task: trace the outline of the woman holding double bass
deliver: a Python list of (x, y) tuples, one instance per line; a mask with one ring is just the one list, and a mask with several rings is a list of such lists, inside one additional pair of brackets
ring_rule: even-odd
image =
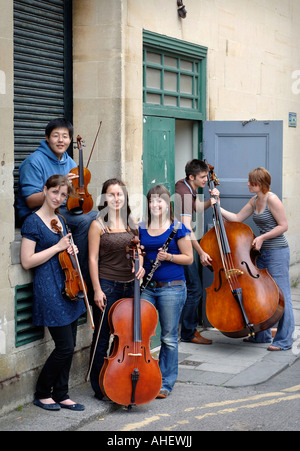
[[(251, 215), (261, 234), (254, 238), (252, 244), (254, 249), (261, 253), (256, 260), (256, 265), (259, 269), (266, 268), (284, 295), (285, 307), (284, 312), (278, 324), (277, 331), (272, 344), (268, 348), (269, 351), (274, 351), (287, 350), (291, 348), (293, 342), (294, 320), (291, 295), (289, 273), (289, 268), (290, 252), (288, 243), (284, 233), (288, 228), (287, 220), (283, 205), (279, 198), (275, 194), (270, 191), (271, 179), (271, 174), (264, 168), (260, 167), (253, 170), (249, 173), (249, 178), (248, 185), (250, 193), (255, 194), (243, 208), (237, 213), (233, 213), (228, 211), (223, 208), (220, 208), (222, 215), (226, 220), (231, 221), (243, 222)], [(244, 341), (259, 343), (268, 343), (272, 342), (271, 329), (264, 330), (266, 331), (259, 332), (253, 337), (246, 338)]]

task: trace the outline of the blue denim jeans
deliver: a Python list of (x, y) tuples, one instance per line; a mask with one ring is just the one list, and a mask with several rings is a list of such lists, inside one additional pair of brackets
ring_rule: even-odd
[[(293, 334), (295, 326), (291, 294), (289, 274), (290, 252), (289, 246), (276, 249), (268, 250), (262, 250), (260, 255), (257, 260), (256, 264), (259, 269), (267, 268), (274, 280), (281, 289), (283, 293), (285, 301), (285, 307), (283, 315), (278, 323), (277, 331), (272, 344), (284, 350), (288, 350), (293, 345)], [(258, 343), (269, 343), (272, 341), (271, 330), (267, 330), (256, 334), (255, 338), (249, 340)]]
[(194, 262), (190, 265), (184, 266), (184, 271), (186, 280), (187, 292), (187, 298), (184, 306), (182, 311), (181, 322), (181, 341), (190, 341), (193, 337), (197, 329), (199, 322), (199, 305), (202, 294), (202, 285), (201, 283), (197, 265), (194, 258)]
[[(100, 278), (101, 289), (106, 294), (107, 303), (104, 314), (102, 325), (94, 358), (94, 360), (90, 375), (90, 381), (96, 397), (100, 399), (103, 397), (99, 384), (99, 377), (102, 366), (108, 350), (110, 334), (110, 330), (108, 322), (108, 314), (111, 307), (117, 300), (133, 296), (133, 288), (134, 282), (116, 282)], [(91, 349), (91, 356), (93, 351), (101, 317), (101, 311), (97, 306), (93, 306), (93, 315), (95, 326)]]
[(159, 357), (159, 364), (162, 376), (162, 389), (171, 392), (178, 376), (178, 326), (183, 306), (186, 299), (186, 286), (184, 282), (182, 285), (176, 286), (169, 286), (158, 288), (146, 288), (142, 294), (142, 298), (152, 303), (158, 311), (161, 328), (161, 347)]

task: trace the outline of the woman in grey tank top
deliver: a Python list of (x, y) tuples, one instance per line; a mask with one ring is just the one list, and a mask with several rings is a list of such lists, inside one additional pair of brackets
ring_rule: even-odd
[[(236, 214), (221, 208), (221, 211), (224, 218), (230, 221), (244, 222), (251, 214), (261, 234), (253, 240), (253, 248), (260, 251), (260, 255), (257, 259), (256, 264), (259, 269), (267, 268), (274, 280), (281, 289), (284, 295), (285, 301), (285, 308), (284, 313), (278, 324), (277, 331), (272, 344), (268, 348), (269, 351), (289, 350), (293, 345), (294, 318), (291, 295), (289, 274), (290, 252), (287, 240), (284, 234), (288, 229), (288, 225), (286, 216), (283, 205), (278, 196), (270, 191), (271, 179), (270, 173), (264, 168), (256, 168), (249, 173), (249, 178), (248, 185), (250, 193), (255, 194), (243, 208)], [(254, 338), (248, 338), (243, 340), (258, 343), (270, 343), (272, 339), (271, 329), (256, 334)]]

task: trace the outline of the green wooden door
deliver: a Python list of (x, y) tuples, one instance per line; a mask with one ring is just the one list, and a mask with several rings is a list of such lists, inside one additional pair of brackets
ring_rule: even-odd
[(150, 116), (144, 116), (144, 137), (143, 160), (143, 187), (144, 195), (146, 195), (150, 188), (161, 183), (169, 190), (171, 195), (174, 193), (175, 183), (175, 119), (171, 118), (165, 118)]
[[(162, 184), (169, 190), (171, 195), (174, 194), (175, 184), (175, 119), (155, 117), (153, 116), (144, 116), (144, 128), (143, 169), (143, 191), (145, 196), (151, 187)], [(161, 328), (158, 321), (155, 337), (152, 337), (151, 344), (152, 349), (160, 345)]]

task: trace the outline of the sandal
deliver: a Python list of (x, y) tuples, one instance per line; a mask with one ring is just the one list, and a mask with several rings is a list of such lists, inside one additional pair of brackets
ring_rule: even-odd
[(270, 351), (279, 351), (283, 350), (279, 347), (277, 347), (272, 345), (268, 347), (267, 350)]

